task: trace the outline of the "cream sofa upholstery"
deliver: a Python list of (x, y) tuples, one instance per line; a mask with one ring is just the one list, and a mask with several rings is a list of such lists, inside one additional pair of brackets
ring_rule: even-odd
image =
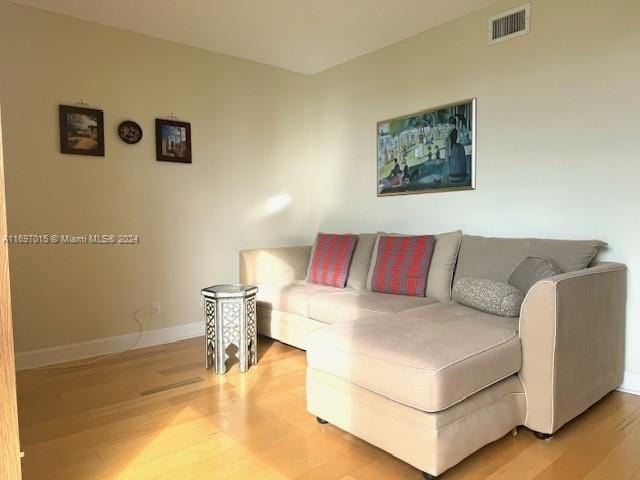
[[(521, 346), (512, 319), (488, 318), (479, 321), (474, 310), (452, 303), (440, 303), (403, 312), (320, 329), (311, 334), (308, 341), (307, 361), (311, 368), (329, 373), (400, 403), (427, 412), (440, 412), (477, 392), (519, 371), (521, 366)], [(493, 315), (480, 314), (489, 318)]]
[(517, 376), (511, 376), (485, 389), (466, 400), (442, 412), (432, 413), (424, 412), (391, 400), (333, 375), (309, 368), (307, 375), (307, 408), (313, 414), (326, 419), (338, 427), (384, 450), (423, 471), (437, 476), (484, 446), (500, 438), (516, 426), (523, 424), (526, 408), (525, 394)]
[(313, 319), (325, 323), (338, 323), (351, 322), (359, 319), (398, 313), (418, 307), (436, 303), (437, 301), (428, 297), (413, 297), (364, 291), (345, 291), (344, 293), (335, 295), (320, 295), (309, 299), (308, 316)]
[[(348, 288), (338, 289), (305, 283), (311, 246), (241, 251), (241, 282), (258, 284), (258, 326), (260, 333), (308, 351), (307, 402), (309, 412), (387, 451), (431, 475), (439, 475), (481, 447), (522, 425), (542, 434), (551, 434), (621, 384), (624, 367), (624, 334), (626, 287), (626, 266), (612, 262), (583, 268), (593, 259), (593, 248), (603, 243), (528, 239), (500, 239), (466, 236), (462, 240), (456, 276), (471, 275), (503, 281), (519, 258), (532, 254), (549, 256), (567, 268), (580, 268), (539, 282), (526, 294), (519, 319), (499, 317), (430, 297), (404, 297)], [(503, 254), (507, 266), (496, 266)]]
[[(306, 349), (308, 333), (326, 324), (310, 319), (306, 314), (307, 297), (312, 289), (294, 289), (299, 298), (297, 302), (285, 298), (296, 284), (305, 284), (312, 246), (293, 246), (244, 250), (240, 252), (240, 282), (259, 286), (257, 309), (258, 331), (262, 334), (301, 349)], [(300, 308), (292, 308), (290, 312), (284, 305), (295, 304)]]
[(320, 285), (311, 284), (304, 281), (296, 281), (286, 284), (260, 284), (260, 294), (258, 298), (258, 307), (286, 312), (292, 314), (308, 317), (309, 309), (309, 305), (312, 299), (322, 296), (327, 296), (331, 297), (343, 295), (343, 289), (338, 289), (331, 287)]
[(539, 282), (528, 293), (522, 306), (520, 318), (520, 335), (522, 343), (523, 364), (519, 374), (527, 394), (527, 416), (524, 425), (536, 431), (552, 433), (622, 383), (625, 351), (624, 347), (626, 288), (626, 266), (615, 263), (604, 263), (587, 269), (563, 274)]

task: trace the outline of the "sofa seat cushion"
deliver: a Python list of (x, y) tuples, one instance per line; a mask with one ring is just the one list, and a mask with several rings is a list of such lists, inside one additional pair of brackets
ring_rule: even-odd
[(352, 290), (350, 289), (343, 289), (309, 283), (305, 281), (294, 281), (294, 282), (283, 284), (272, 284), (258, 285), (257, 301), (259, 307), (266, 308), (303, 316), (308, 316), (309, 299), (317, 295), (323, 294), (342, 293)]
[(434, 303), (437, 301), (427, 297), (415, 297), (381, 293), (361, 290), (355, 291), (351, 290), (338, 295), (328, 294), (315, 295), (309, 298), (309, 318), (331, 324), (349, 322), (359, 319), (386, 314), (399, 312)]
[(471, 395), (519, 371), (521, 364), (521, 348), (515, 321), (481, 312), (453, 303), (438, 303), (398, 313), (344, 324), (329, 325), (312, 332), (308, 337), (307, 360), (310, 367), (331, 374), (403, 404), (428, 412), (442, 411)]

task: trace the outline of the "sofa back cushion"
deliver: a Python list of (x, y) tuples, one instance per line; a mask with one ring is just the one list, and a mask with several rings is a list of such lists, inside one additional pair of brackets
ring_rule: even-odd
[(326, 285), (339, 288), (344, 288), (347, 280), (349, 269), (357, 241), (357, 236), (350, 234), (341, 235), (333, 234), (318, 233), (310, 263), (309, 271), (307, 280), (311, 283)]
[[(442, 302), (446, 302), (451, 300), (451, 295), (454, 271), (462, 238), (462, 232), (458, 230), (435, 235), (435, 244), (432, 257), (427, 276), (426, 295)], [(373, 268), (377, 254), (377, 242), (374, 246), (368, 275), (366, 288), (371, 291), (371, 279), (373, 272)], [(393, 233), (387, 235), (401, 237), (410, 235)]]
[(373, 250), (377, 237), (377, 233), (364, 233), (356, 235), (358, 238), (347, 280), (346, 286), (358, 290), (366, 290), (367, 282), (367, 276), (371, 261)]
[(374, 249), (375, 257), (372, 261), (370, 280), (371, 290), (375, 292), (414, 296), (425, 296), (427, 278), (436, 240), (433, 235), (411, 236), (400, 236), (378, 235)]
[(436, 242), (432, 259), (427, 278), (426, 296), (434, 298), (439, 301), (446, 302), (451, 299), (453, 276), (462, 238), (462, 231), (454, 231), (435, 235)]
[(505, 238), (498, 238), (464, 235), (462, 241), (455, 274), (455, 280), (467, 277), (485, 278), (501, 282), (507, 282), (509, 275), (522, 260), (529, 256), (543, 256), (555, 261), (564, 272), (570, 272), (586, 268), (597, 254), (599, 248), (606, 246), (605, 242), (594, 240), (562, 240), (525, 238), (521, 239)]

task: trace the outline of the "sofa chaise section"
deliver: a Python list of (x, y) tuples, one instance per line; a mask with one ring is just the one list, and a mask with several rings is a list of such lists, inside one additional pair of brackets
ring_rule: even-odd
[(415, 467), (432, 475), (439, 475), (485, 445), (499, 439), (516, 426), (523, 423), (526, 409), (524, 389), (517, 376), (513, 375), (481, 391), (450, 408), (440, 412), (429, 413), (396, 402), (341, 378), (313, 368), (308, 368), (306, 382), (308, 411), (338, 427), (386, 451)]
[(309, 367), (331, 374), (405, 405), (427, 412), (438, 412), (456, 404), (480, 390), (518, 372), (521, 366), (521, 347), (514, 320), (487, 314), (453, 303), (440, 303), (396, 314), (387, 315), (345, 324), (332, 325), (313, 332), (308, 341), (307, 360)]

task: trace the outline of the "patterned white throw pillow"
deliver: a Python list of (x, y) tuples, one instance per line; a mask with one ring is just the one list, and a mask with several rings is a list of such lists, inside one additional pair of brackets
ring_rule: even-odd
[(453, 289), (453, 301), (487, 313), (508, 317), (515, 317), (519, 316), (522, 302), (524, 298), (524, 294), (518, 289), (505, 283), (484, 279), (467, 277), (457, 280)]

